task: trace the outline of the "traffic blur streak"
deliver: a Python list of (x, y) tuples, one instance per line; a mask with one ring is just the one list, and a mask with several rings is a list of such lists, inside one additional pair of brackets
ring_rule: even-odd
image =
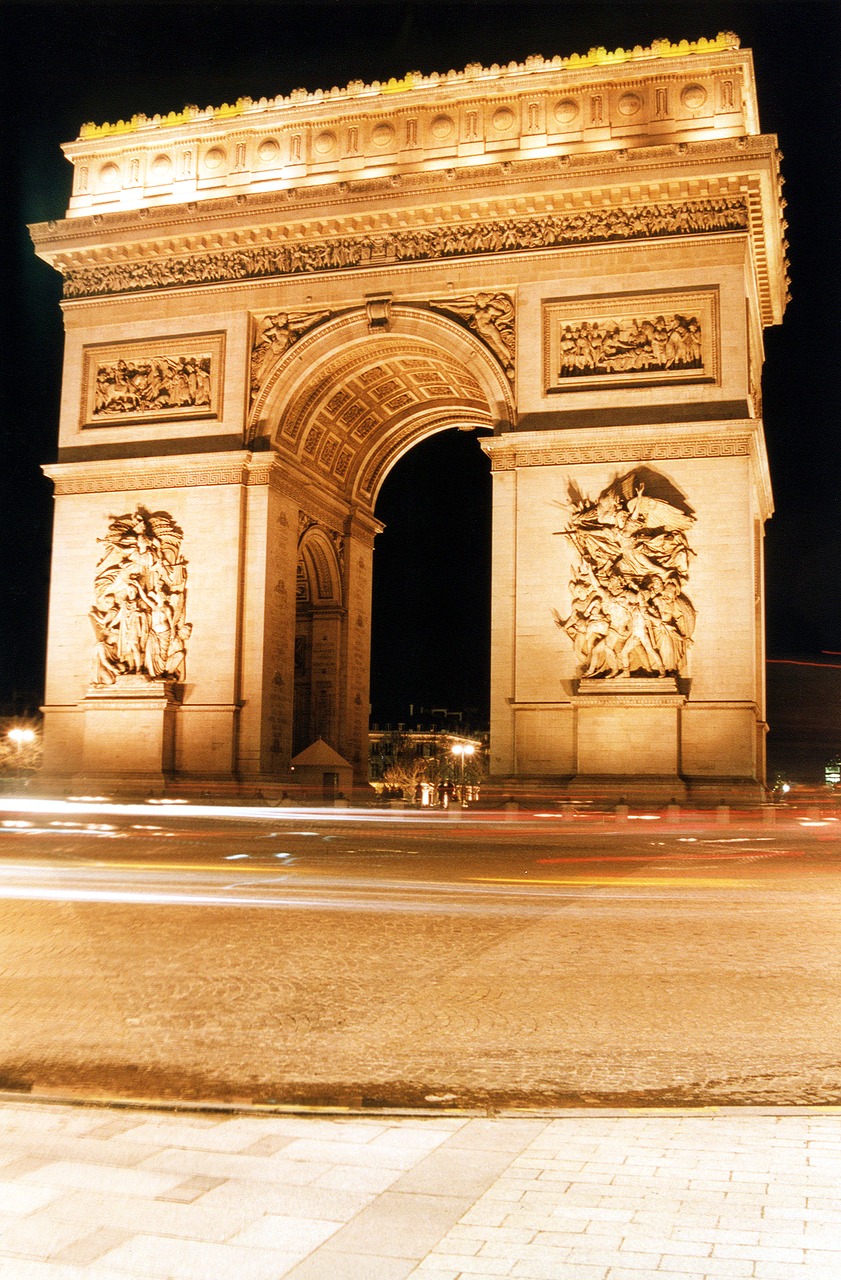
[[(318, 910), (533, 914), (552, 910), (559, 900), (600, 892), (629, 897), (767, 886), (768, 864), (806, 858), (803, 848), (782, 847), (789, 842), (752, 821), (750, 833), (731, 833), (721, 825), (721, 814), (683, 815), (679, 824), (656, 812), (626, 816), (649, 820), (629, 823), (623, 815), (590, 812), (584, 822), (558, 811), (512, 812), (393, 810), (198, 805), (181, 802), (120, 803), (103, 796), (60, 800), (8, 797), (1, 799), (0, 842), (0, 899)], [(835, 819), (803, 819), (794, 829), (828, 828), (833, 841), (841, 835)], [(821, 831), (809, 831), (806, 843), (828, 838)]]

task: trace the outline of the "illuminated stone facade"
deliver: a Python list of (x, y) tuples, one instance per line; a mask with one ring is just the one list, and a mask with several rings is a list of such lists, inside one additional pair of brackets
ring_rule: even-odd
[[(119, 776), (283, 779), (293, 753), (321, 737), (366, 775), (374, 500), (387, 471), (421, 438), (448, 427), (484, 431), (494, 473), (491, 771), (497, 778), (626, 782), (641, 775), (671, 791), (724, 778), (750, 785), (762, 778), (764, 751), (762, 528), (772, 509), (759, 407), (763, 326), (780, 323), (787, 298), (783, 206), (776, 140), (759, 132), (750, 52), (727, 34), (713, 40), (498, 66), (347, 88), (85, 128), (65, 150), (75, 172), (67, 219), (31, 228), (37, 252), (64, 275), (66, 347), (56, 488), (56, 514), (46, 706), (47, 772), (113, 775), (107, 740), (140, 715), (137, 681), (150, 684), (142, 711), (145, 749), (135, 770), (123, 749)], [(123, 612), (140, 611), (143, 655), (174, 609), (165, 581), (142, 597), (130, 584), (104, 597), (97, 567), (110, 520), (137, 512), (164, 513), (177, 529), (189, 599), (173, 673), (134, 658), (106, 689), (94, 668), (93, 607), (110, 617), (112, 663)], [(578, 511), (589, 541), (569, 536)], [(673, 542), (675, 512), (692, 515)], [(631, 488), (608, 510), (623, 478)]]

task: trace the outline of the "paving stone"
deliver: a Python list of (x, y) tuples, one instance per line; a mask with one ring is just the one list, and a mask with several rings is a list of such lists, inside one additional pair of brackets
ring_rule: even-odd
[(207, 1280), (210, 1276), (217, 1280), (276, 1280), (299, 1259), (293, 1254), (285, 1256), (274, 1251), (144, 1235), (138, 1235), (105, 1255), (103, 1263), (115, 1270), (123, 1270), (147, 1280)]

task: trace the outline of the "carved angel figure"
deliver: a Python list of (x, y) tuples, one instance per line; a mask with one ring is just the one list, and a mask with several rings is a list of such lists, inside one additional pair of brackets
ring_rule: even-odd
[(474, 295), (434, 300), (430, 304), (440, 309), (453, 312), (463, 318), (496, 355), (510, 380), (514, 377), (515, 323), (514, 305), (510, 297), (503, 293), (490, 294), (484, 291)]
[(555, 622), (571, 637), (580, 676), (610, 678), (621, 676), (682, 674), (696, 621), (695, 609), (683, 593), (692, 553), (686, 534), (696, 518), (677, 490), (663, 477), (643, 467), (616, 480), (594, 500), (584, 498), (570, 486), (571, 516), (563, 535), (570, 539), (580, 558), (571, 583), (571, 612), (565, 620), (555, 611)]
[(167, 512), (151, 513), (139, 505), (134, 512), (111, 518), (107, 536), (99, 540), (105, 548), (95, 571), (95, 602), (89, 614), (96, 638), (93, 673), (94, 685), (112, 684), (122, 674), (143, 674), (151, 678), (183, 679), (187, 644), (192, 628), (185, 620), (187, 564), (181, 554), (182, 531)]
[(308, 330), (330, 316), (331, 312), (327, 310), (313, 312), (281, 312), (263, 317), (256, 325), (251, 356), (251, 388), (253, 394), (258, 391), (262, 382), (268, 358), (272, 356), (279, 358), (299, 338)]

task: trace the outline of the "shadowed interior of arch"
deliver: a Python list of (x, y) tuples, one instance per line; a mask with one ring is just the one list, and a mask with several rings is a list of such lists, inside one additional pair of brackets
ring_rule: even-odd
[(443, 708), (467, 713), (475, 723), (485, 723), (488, 715), (490, 668), (491, 488), (490, 465), (475, 434), (448, 429), (419, 443), (390, 471), (379, 493), (375, 514), (386, 526), (376, 541), (374, 559), (371, 684), (372, 721), (380, 725), (410, 722), (409, 710)]

